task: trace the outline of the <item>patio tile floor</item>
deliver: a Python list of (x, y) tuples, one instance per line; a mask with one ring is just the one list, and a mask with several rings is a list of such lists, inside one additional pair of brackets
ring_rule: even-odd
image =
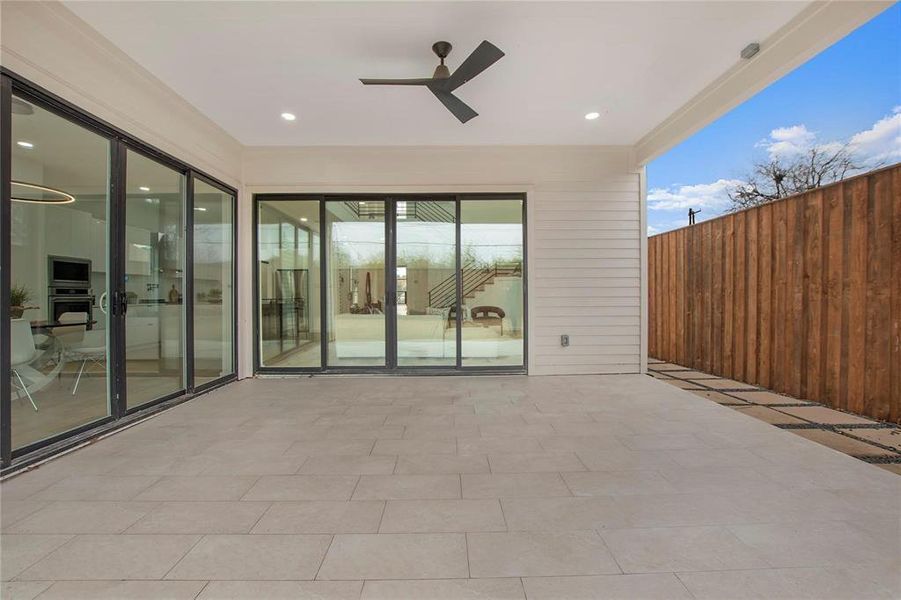
[[(708, 398), (673, 386), (682, 379), (626, 375), (557, 377), (337, 378), (258, 379), (239, 382), (182, 404), (140, 424), (0, 483), (2, 598), (175, 598), (470, 599), (823, 597), (864, 599), (901, 596), (897, 570), (901, 563), (901, 477), (797, 435), (838, 437), (857, 455), (867, 448), (886, 454), (891, 430), (841, 421), (842, 430), (814, 428), (805, 417), (779, 412), (785, 402), (757, 402), (745, 392), (707, 390)], [(784, 415), (784, 426), (804, 424), (804, 429), (784, 430), (748, 415)]]

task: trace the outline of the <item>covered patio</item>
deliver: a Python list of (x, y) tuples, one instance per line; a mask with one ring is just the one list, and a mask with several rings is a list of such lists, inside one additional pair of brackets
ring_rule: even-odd
[(893, 598), (901, 595), (898, 572), (901, 477), (643, 375), (549, 377), (325, 377), (246, 380), (221, 388), (2, 483), (2, 569), (4, 598), (529, 598)]

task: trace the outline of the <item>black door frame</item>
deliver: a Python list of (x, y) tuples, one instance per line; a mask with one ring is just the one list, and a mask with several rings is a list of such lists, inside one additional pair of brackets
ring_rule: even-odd
[[(18, 448), (12, 449), (9, 302), (0, 302), (0, 467), (5, 472), (64, 450), (102, 433), (237, 379), (238, 342), (237, 329), (238, 301), (237, 235), (238, 227), (238, 191), (220, 180), (106, 122), (4, 67), (0, 67), (0, 298), (8, 299), (11, 282), (11, 198), (10, 179), (12, 155), (11, 138), (12, 94), (108, 140), (109, 144), (108, 254), (109, 342), (108, 357), (109, 387), (108, 391), (109, 415)], [(185, 387), (180, 391), (132, 408), (128, 407), (125, 395), (124, 299), (112, 291), (124, 292), (125, 252), (115, 250), (125, 248), (125, 189), (127, 150), (131, 150), (186, 175), (184, 233), (186, 262), (183, 274), (185, 278), (184, 344), (185, 354)], [(194, 301), (187, 291), (193, 284), (193, 263), (188, 259), (193, 250), (193, 183), (197, 178), (230, 195), (232, 199), (232, 296), (233, 300), (232, 331), (232, 373), (198, 386), (193, 387), (193, 335), (193, 324), (189, 317)]]
[[(252, 200), (253, 221), (252, 225), (253, 325), (253, 365), (255, 374), (289, 375), (334, 374), (450, 375), (496, 374), (526, 374), (528, 369), (529, 344), (528, 325), (528, 250), (527, 195), (522, 192), (506, 193), (350, 193), (346, 194), (286, 193), (254, 193)], [(523, 312), (523, 361), (521, 365), (503, 366), (464, 366), (462, 360), (462, 290), (461, 206), (464, 201), (497, 200), (521, 200), (521, 217), (523, 256), (522, 274)], [(261, 365), (260, 344), (258, 218), (261, 202), (291, 201), (319, 202), (320, 244), (320, 365), (316, 367), (277, 367)], [(454, 365), (422, 366), (397, 366), (397, 352), (396, 278), (388, 275), (396, 273), (397, 249), (396, 239), (397, 231), (396, 204), (398, 200), (437, 201), (454, 202), (456, 293), (455, 310), (456, 360)], [(326, 203), (331, 202), (368, 199), (385, 203), (385, 332), (386, 356), (385, 365), (360, 367), (328, 365), (328, 282), (327, 237), (324, 230), (326, 219)]]

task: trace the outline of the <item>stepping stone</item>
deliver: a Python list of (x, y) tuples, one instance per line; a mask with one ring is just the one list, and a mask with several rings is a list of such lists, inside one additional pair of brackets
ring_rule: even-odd
[(813, 406), (793, 407), (786, 407), (780, 408), (781, 411), (807, 420), (812, 422), (831, 425), (852, 424), (873, 424), (877, 423), (871, 420), (821, 406), (811, 405)]
[(871, 445), (834, 432), (820, 429), (789, 429), (792, 433), (819, 443), (838, 451), (856, 457), (867, 457), (898, 456), (894, 452)]
[(802, 420), (782, 413), (776, 410), (763, 406), (749, 405), (746, 407), (741, 406), (732, 408), (742, 413), (753, 417), (773, 425), (804, 424)]

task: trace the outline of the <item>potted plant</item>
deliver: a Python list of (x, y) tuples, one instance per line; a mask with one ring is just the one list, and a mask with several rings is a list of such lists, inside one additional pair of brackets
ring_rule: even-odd
[(35, 307), (27, 306), (27, 304), (31, 299), (30, 291), (23, 285), (12, 285), (10, 291), (10, 316), (13, 320), (22, 318), (24, 311)]

